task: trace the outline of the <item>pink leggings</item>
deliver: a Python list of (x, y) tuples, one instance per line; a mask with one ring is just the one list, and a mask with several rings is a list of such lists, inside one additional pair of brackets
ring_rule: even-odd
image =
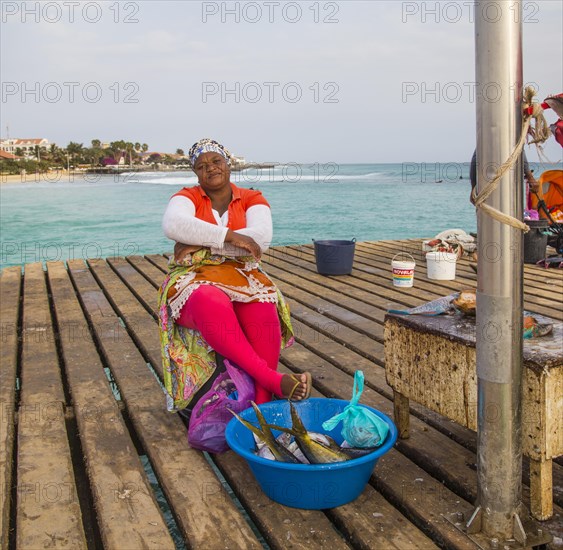
[(270, 401), (273, 393), (281, 396), (281, 380), (283, 375), (277, 371), (281, 342), (281, 333), (276, 304), (255, 302), (251, 303), (232, 302), (226, 293), (214, 286), (204, 285), (194, 291), (182, 309), (176, 322), (180, 325), (199, 331), (208, 344), (217, 352), (244, 370), (254, 379), (256, 392), (255, 400), (257, 404)]

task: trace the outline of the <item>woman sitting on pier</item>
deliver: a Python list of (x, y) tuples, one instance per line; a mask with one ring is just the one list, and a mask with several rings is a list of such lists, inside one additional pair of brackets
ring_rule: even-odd
[(168, 393), (168, 409), (172, 411), (185, 409), (189, 413), (209, 388), (219, 371), (217, 354), (224, 357), (244, 370), (254, 379), (257, 403), (269, 402), (273, 395), (298, 400), (307, 398), (311, 390), (311, 374), (292, 375), (277, 373), (280, 350), (293, 342), (288, 308), (280, 292), (260, 267), (259, 260), (271, 241), (272, 227), (270, 207), (259, 191), (239, 188), (230, 182), (230, 154), (221, 144), (209, 139), (202, 139), (189, 150), (189, 161), (198, 179), (199, 186), (183, 188), (171, 198), (163, 218), (163, 228), (167, 237), (176, 241), (175, 252), (159, 294), (160, 327), (165, 387)]

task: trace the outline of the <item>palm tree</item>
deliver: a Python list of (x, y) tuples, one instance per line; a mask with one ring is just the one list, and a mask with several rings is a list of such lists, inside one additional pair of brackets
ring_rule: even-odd
[(57, 144), (50, 144), (49, 149), (45, 147), (41, 147), (40, 150), (41, 160), (47, 161), (51, 161), (53, 158), (53, 152), (55, 151), (56, 145)]
[(132, 167), (132, 157), (134, 149), (134, 144), (131, 142), (126, 142), (125, 147), (126, 152), (129, 154), (129, 166)]
[(44, 150), (43, 157), (44, 160), (47, 160), (51, 162), (59, 162), (60, 152), (61, 151), (59, 147), (58, 147), (56, 143), (51, 143), (48, 150)]
[(136, 161), (138, 164), (142, 164), (145, 159), (144, 158), (141, 154), (143, 150), (143, 146), (140, 142), (136, 142), (134, 145), (134, 149), (136, 154)]
[(83, 144), (81, 143), (71, 142), (67, 145), (66, 150), (67, 154), (72, 158), (73, 164), (75, 163), (75, 157), (80, 155), (82, 153), (83, 149)]
[(65, 149), (59, 148), (57, 145), (54, 156), (54, 160), (64, 166), (67, 161), (67, 154)]
[(55, 143), (50, 144), (48, 153), (46, 153), (48, 160), (54, 163), (65, 165), (66, 161), (65, 151), (57, 146)]
[(95, 165), (99, 164), (100, 160), (104, 155), (104, 151), (101, 147), (101, 141), (98, 139), (92, 139), (91, 142), (92, 147), (86, 150), (86, 155), (91, 165)]
[(110, 147), (109, 148), (114, 159), (118, 164), (123, 154), (126, 149), (126, 142), (122, 140), (118, 140), (120, 141), (115, 141), (110, 143)]

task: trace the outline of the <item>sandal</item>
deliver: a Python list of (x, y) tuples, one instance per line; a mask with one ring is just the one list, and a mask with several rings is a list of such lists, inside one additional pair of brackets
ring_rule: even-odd
[[(310, 397), (312, 389), (312, 378), (311, 373), (305, 372), (306, 379), (305, 383), (307, 388), (305, 396), (301, 399), (294, 400), (299, 401), (307, 399)], [(304, 383), (299, 377), (300, 375), (296, 376), (295, 374), (291, 374), (290, 377), (295, 383), (295, 384), (287, 397), (288, 400), (292, 400), (294, 394), (299, 385)]]

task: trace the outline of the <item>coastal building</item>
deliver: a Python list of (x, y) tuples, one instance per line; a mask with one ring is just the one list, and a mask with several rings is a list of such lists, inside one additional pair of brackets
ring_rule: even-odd
[(47, 151), (50, 144), (46, 138), (10, 138), (8, 139), (0, 139), (0, 150), (10, 153), (15, 155), (18, 149), (22, 151), (24, 157), (28, 158), (32, 157), (35, 158), (36, 147), (39, 147), (40, 151)]
[(0, 160), (19, 160), (22, 158), (10, 153), (9, 153), (3, 150), (0, 150)]
[(246, 163), (246, 159), (243, 157), (238, 157), (234, 155), (231, 155), (231, 159), (232, 165), (236, 167), (245, 165)]

